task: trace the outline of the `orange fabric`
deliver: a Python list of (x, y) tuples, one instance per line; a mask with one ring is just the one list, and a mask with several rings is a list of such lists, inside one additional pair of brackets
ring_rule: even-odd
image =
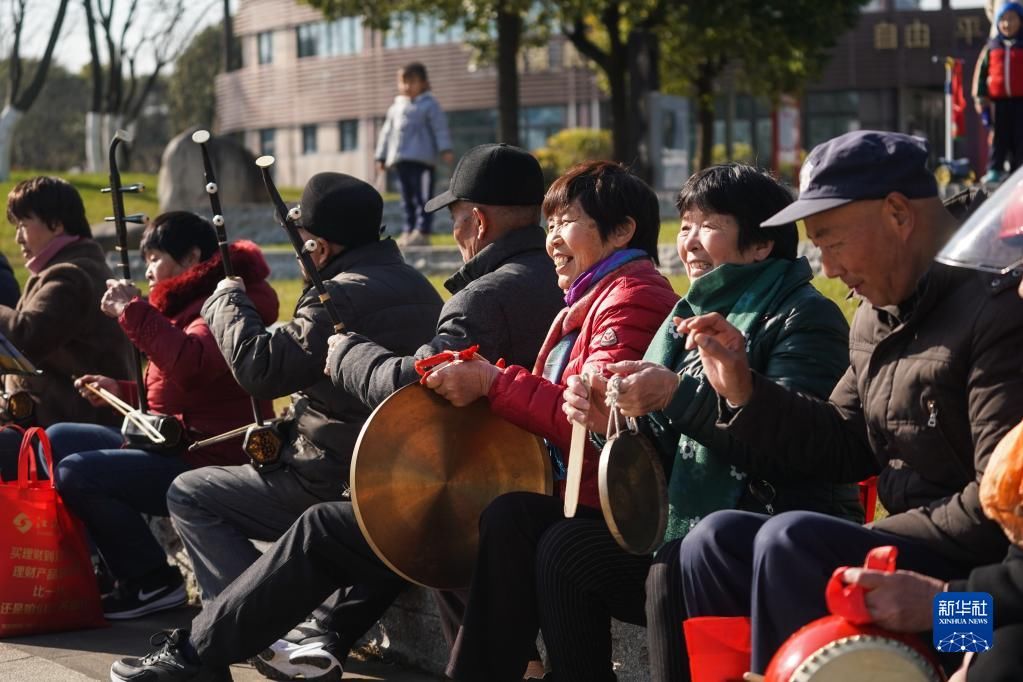
[(1013, 543), (1023, 546), (1023, 499), (1023, 421), (999, 441), (989, 460), (980, 485), (980, 501), (985, 515), (1000, 524), (1006, 534)]

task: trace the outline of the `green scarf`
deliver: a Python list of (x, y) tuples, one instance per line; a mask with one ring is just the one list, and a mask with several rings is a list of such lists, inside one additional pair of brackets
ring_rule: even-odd
[[(746, 336), (748, 350), (760, 323), (779, 292), (791, 263), (786, 260), (768, 259), (757, 263), (744, 265), (723, 264), (693, 282), (688, 294), (679, 301), (653, 339), (644, 356), (644, 360), (659, 363), (681, 374), (699, 377), (704, 373), (698, 351), (685, 351), (685, 338), (677, 333), (672, 317), (686, 318), (712, 312), (720, 313)], [(665, 542), (685, 536), (703, 517), (716, 510), (735, 508), (743, 491), (746, 475), (713, 454), (708, 448), (682, 433), (678, 440), (669, 483), (669, 512)], [(668, 424), (667, 417), (660, 413), (649, 415), (655, 430), (663, 433)]]

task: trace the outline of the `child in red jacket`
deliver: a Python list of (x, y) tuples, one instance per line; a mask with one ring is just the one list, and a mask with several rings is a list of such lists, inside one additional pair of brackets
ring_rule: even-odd
[(978, 113), (982, 113), (989, 105), (994, 127), (988, 171), (983, 178), (983, 182), (999, 182), (1004, 176), (1004, 164), (1009, 159), (1011, 170), (1015, 170), (1023, 161), (1023, 44), (1020, 40), (1020, 29), (1023, 24), (1023, 6), (1016, 2), (1007, 2), (997, 16), (998, 35), (989, 42), (982, 55), (974, 85), (974, 99)]

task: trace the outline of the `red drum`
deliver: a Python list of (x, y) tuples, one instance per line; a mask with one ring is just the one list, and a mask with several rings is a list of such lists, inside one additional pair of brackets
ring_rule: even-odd
[(765, 682), (943, 682), (946, 678), (924, 646), (915, 638), (886, 631), (874, 627), (854, 624), (839, 616), (832, 615), (817, 620), (801, 629), (786, 641), (773, 658), (765, 674)]
[[(765, 682), (943, 682), (946, 678), (926, 645), (915, 636), (890, 632), (870, 625), (862, 588), (842, 584), (841, 577), (845, 567), (835, 570), (826, 590), (826, 598), (831, 615), (812, 622), (791, 636), (773, 657), (764, 676)], [(897, 553), (896, 547), (880, 547), (869, 552), (865, 564), (866, 568), (894, 572)]]

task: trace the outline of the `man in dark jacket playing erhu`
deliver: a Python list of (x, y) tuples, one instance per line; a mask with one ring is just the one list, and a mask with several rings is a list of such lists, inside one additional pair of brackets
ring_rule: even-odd
[[(342, 499), (355, 440), (370, 411), (359, 399), (335, 388), (322, 372), (333, 325), (314, 288), (308, 285), (298, 301), (292, 321), (268, 331), (240, 280), (223, 280), (201, 311), (239, 384), (259, 400), (293, 394), (286, 419), (278, 426), (283, 443), (277, 460), (265, 464), (202, 468), (179, 476), (168, 491), (168, 508), (191, 557), (204, 602), (208, 603), (260, 556), (249, 539), (273, 542), (309, 507), (322, 501)], [(359, 179), (335, 172), (313, 175), (302, 194), (300, 235), (346, 327), (396, 352), (412, 352), (432, 334), (442, 301), (428, 280), (404, 261), (394, 241), (381, 238), (382, 199), (375, 189)]]

